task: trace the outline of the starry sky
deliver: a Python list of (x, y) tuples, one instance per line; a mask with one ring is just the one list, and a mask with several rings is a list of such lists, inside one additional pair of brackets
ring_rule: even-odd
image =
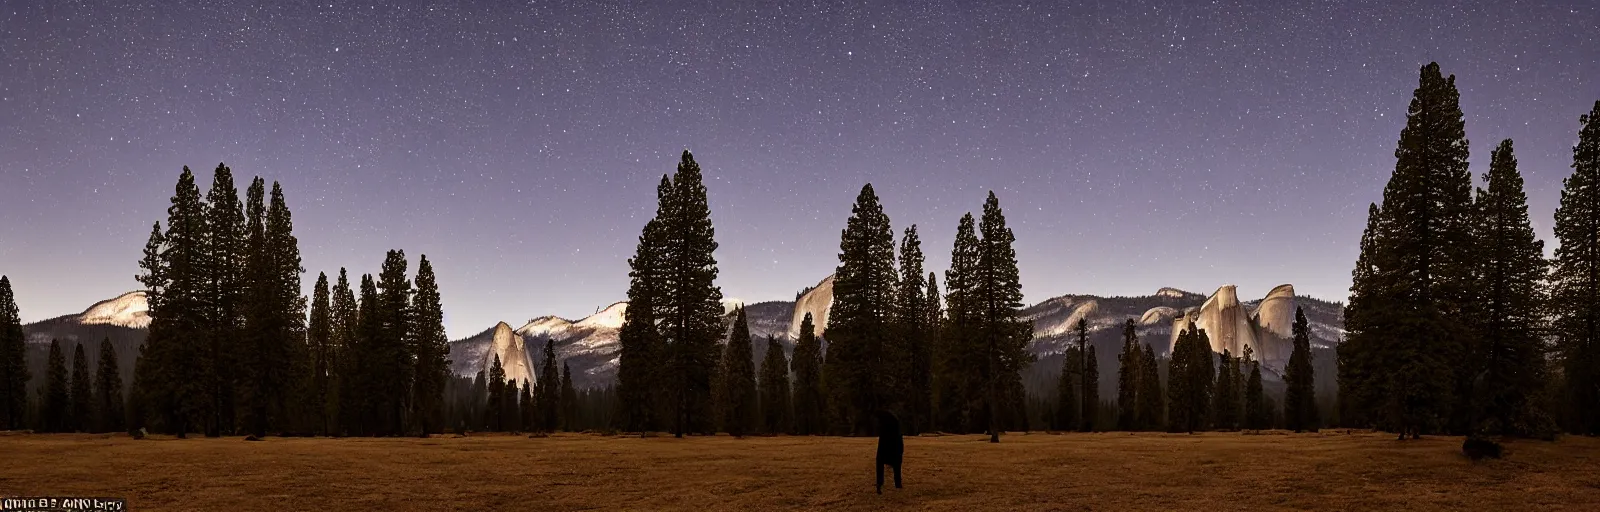
[(1502, 138), (1514, 138), (1537, 230), (1547, 240), (1581, 115), (1600, 97), (1600, 8), (1592, 1), (1289, 0), (976, 2), (533, 1), (257, 2), (176, 0), (158, 2), (13, 0), (0, 4), (0, 273), (11, 275), (26, 322), (71, 313), (139, 286), (132, 277), (151, 222), (162, 220), (181, 166), (194, 168), (204, 189), (217, 162), (226, 162), (244, 184), (253, 174), (283, 183), (311, 285), (319, 271), (375, 272), (388, 248), (428, 255), (438, 270), (451, 338), (549, 313), (577, 319), (625, 296), (627, 259), (654, 206), (654, 185), (688, 147), (704, 168), (715, 223), (723, 294), (749, 301), (787, 299), (832, 271), (849, 206), (864, 183), (873, 183), (896, 227), (918, 224), (932, 270), (945, 269), (957, 219), (995, 190), (1014, 229), (1027, 302), (1064, 294), (1143, 295), (1168, 285), (1203, 293), (1233, 282), (1247, 300), (1289, 282), (1302, 294), (1344, 300), (1368, 203), (1380, 200), (1419, 67), (1433, 60), (1458, 79), (1476, 175), (1486, 170), (1489, 150)]

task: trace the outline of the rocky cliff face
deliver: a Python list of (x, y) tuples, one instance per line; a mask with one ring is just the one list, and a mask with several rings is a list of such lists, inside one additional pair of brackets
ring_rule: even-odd
[(820, 337), (824, 333), (828, 320), (828, 314), (833, 301), (833, 293), (834, 275), (829, 275), (809, 291), (800, 297), (795, 303), (788, 333), (788, 338), (792, 340), (798, 339), (803, 318), (808, 312), (812, 315), (815, 328), (815, 334)]
[(1242, 355), (1246, 347), (1250, 347), (1257, 358), (1262, 361), (1264, 367), (1275, 370), (1281, 369), (1286, 361), (1292, 348), (1290, 337), (1279, 333), (1291, 329), (1295, 304), (1292, 285), (1276, 286), (1252, 313), (1240, 302), (1234, 284), (1221, 287), (1197, 308), (1189, 308), (1174, 318), (1169, 343), (1175, 343), (1178, 333), (1192, 323), (1207, 334), (1213, 351), (1220, 353), (1225, 350), (1236, 356)]

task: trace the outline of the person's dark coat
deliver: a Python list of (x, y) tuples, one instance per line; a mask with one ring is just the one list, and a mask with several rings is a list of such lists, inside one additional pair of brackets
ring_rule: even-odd
[(876, 459), (878, 464), (888, 464), (897, 466), (902, 463), (904, 448), (900, 425), (897, 419), (891, 412), (881, 410), (878, 414), (878, 440)]

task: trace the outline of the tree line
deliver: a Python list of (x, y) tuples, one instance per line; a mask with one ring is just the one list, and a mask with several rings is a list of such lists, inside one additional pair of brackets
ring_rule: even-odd
[(343, 268), (330, 291), (327, 274), (319, 274), (309, 306), (301, 291), (301, 259), (283, 189), (274, 182), (269, 197), (263, 178), (255, 177), (241, 202), (229, 167), (218, 164), (208, 193), (202, 198), (193, 173), (185, 166), (172, 197), (165, 230), (156, 222), (139, 265), (152, 317), (148, 337), (138, 356), (129, 407), (129, 426), (184, 436), (193, 433), (216, 436), (232, 434), (379, 435), (428, 434), (442, 431), (443, 388), (448, 377), (448, 349), (436, 276), (427, 256), (420, 257), (413, 284), (403, 251), (389, 251), (376, 278), (364, 274), (354, 286)]
[(1548, 437), (1560, 430), (1589, 435), (1600, 434), (1600, 228), (1600, 101), (1581, 121), (1570, 176), (1566, 180), (1553, 223), (1558, 245), (1551, 260), (1532, 229), (1524, 186), (1511, 139), (1504, 140), (1491, 152), (1489, 168), (1478, 187), (1468, 169), (1468, 143), (1454, 75), (1445, 77), (1436, 63), (1422, 67), (1395, 154), (1397, 162), (1379, 203), (1370, 204), (1345, 316), (1347, 337), (1338, 349), (1340, 421), (1346, 425), (1374, 427), (1412, 438), (1431, 433)]

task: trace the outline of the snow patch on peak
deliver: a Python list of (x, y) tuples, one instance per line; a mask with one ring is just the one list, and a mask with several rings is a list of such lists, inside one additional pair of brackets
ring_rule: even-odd
[(133, 291), (109, 300), (102, 301), (93, 305), (78, 316), (78, 323), (92, 325), (113, 325), (132, 328), (147, 328), (151, 321), (146, 293), (142, 291)]
[(615, 303), (596, 313), (577, 322), (576, 325), (580, 327), (591, 328), (599, 328), (620, 329), (623, 324), (628, 303), (624, 301)]
[(1189, 295), (1189, 292), (1170, 287), (1162, 287), (1155, 294), (1155, 296), (1164, 297), (1181, 298)]

